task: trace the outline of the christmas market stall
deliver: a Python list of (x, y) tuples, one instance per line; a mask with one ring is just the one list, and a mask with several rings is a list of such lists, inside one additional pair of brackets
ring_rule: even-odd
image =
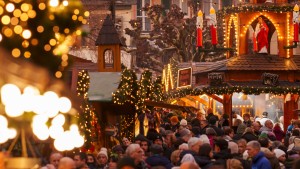
[[(231, 48), (235, 50), (225, 52), (226, 59), (212, 62), (197, 62), (181, 63), (169, 69), (178, 69), (176, 70), (192, 68), (192, 85), (184, 88), (178, 88), (174, 85), (169, 92), (167, 97), (172, 101), (192, 97), (195, 99), (194, 103), (196, 107), (203, 108), (212, 107), (215, 112), (224, 113), (231, 115), (232, 110), (239, 111), (241, 116), (244, 113), (249, 113), (253, 116), (260, 116), (263, 111), (269, 111), (270, 118), (277, 122), (281, 116), (284, 116), (284, 123), (285, 129), (289, 124), (291, 119), (299, 118), (297, 114), (294, 110), (298, 108), (299, 100), (299, 65), (299, 48), (297, 44), (299, 35), (299, 8), (297, 4), (288, 4), (284, 1), (273, 4), (263, 4), (250, 3), (240, 6), (226, 7), (217, 12), (218, 28), (217, 27), (218, 34), (223, 36), (223, 40), (215, 46), (215, 51), (221, 48)], [(197, 46), (200, 51), (205, 51), (201, 45), (201, 30), (202, 28), (200, 23), (199, 31), (197, 35)], [(166, 78), (167, 81), (166, 86), (171, 86), (170, 78)], [(199, 12), (197, 17), (201, 16), (201, 12)], [(211, 9), (211, 15), (215, 11)]]

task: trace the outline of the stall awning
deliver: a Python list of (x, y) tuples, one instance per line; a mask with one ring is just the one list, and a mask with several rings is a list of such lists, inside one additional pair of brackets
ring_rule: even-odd
[(148, 106), (158, 107), (163, 108), (169, 109), (178, 110), (184, 111), (188, 113), (193, 113), (194, 110), (198, 110), (197, 108), (190, 106), (185, 106), (175, 105), (167, 103), (162, 102), (146, 101), (145, 100), (145, 104)]
[(88, 92), (89, 101), (111, 101), (112, 99), (112, 93), (116, 91), (120, 82), (121, 78), (121, 72), (89, 72), (90, 80), (90, 84)]

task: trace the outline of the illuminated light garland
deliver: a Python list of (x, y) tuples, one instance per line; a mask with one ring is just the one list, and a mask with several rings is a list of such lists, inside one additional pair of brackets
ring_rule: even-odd
[[(231, 22), (233, 22), (234, 28), (235, 33), (234, 31), (235, 40), (237, 55), (239, 54), (239, 47), (238, 42), (239, 44), (238, 39), (239, 39), (237, 35), (238, 29), (238, 22), (237, 17), (239, 16), (231, 15), (229, 19), (228, 25), (227, 26), (227, 30), (225, 26), (225, 28), (224, 31), (225, 29), (227, 33), (228, 34), (223, 35), (225, 36), (224, 40), (224, 44), (226, 44), (226, 41), (228, 45), (224, 45), (226, 48), (226, 46), (229, 47), (230, 34), (231, 26)], [(242, 37), (242, 34), (241, 35)], [(227, 35), (227, 38), (226, 36)]]
[(273, 12), (278, 13), (289, 12), (293, 11), (293, 7), (295, 6), (289, 5), (285, 6), (269, 5), (263, 5), (261, 6), (248, 6), (230, 7), (225, 7), (223, 8), (217, 12), (217, 15), (221, 15), (219, 16), (224, 17), (225, 15), (229, 15), (235, 13), (252, 12)]
[(220, 95), (224, 94), (243, 93), (248, 95), (255, 94), (253, 95), (258, 95), (262, 93), (268, 93), (276, 95), (284, 95), (289, 93), (292, 94), (300, 94), (300, 87), (291, 87), (271, 86), (262, 87), (248, 86), (234, 86), (232, 87), (204, 87), (200, 89), (196, 88), (194, 89), (190, 88), (180, 89), (175, 91), (171, 91), (167, 93), (165, 93), (164, 98), (169, 100), (170, 99), (179, 98), (187, 96), (187, 95), (196, 96), (200, 95), (205, 94), (209, 95), (214, 94)]
[(166, 71), (164, 68), (163, 73), (163, 83), (165, 86), (165, 90), (166, 92), (170, 90), (174, 89), (174, 83), (173, 74), (171, 68), (171, 64), (168, 64), (167, 67)]
[(60, 78), (63, 76), (63, 72), (68, 65), (68, 59), (62, 60), (61, 56), (68, 53), (69, 48), (74, 42), (74, 37), (82, 34), (80, 28), (82, 24), (87, 23), (85, 18), (89, 15), (83, 11), (81, 1), (77, 0), (73, 0), (69, 2), (65, 0), (63, 2), (56, 0), (44, 1), (22, 0), (24, 1), (1, 1), (0, 6), (1, 11), (0, 16), (1, 20), (0, 25), (0, 45), (9, 51), (13, 57), (26, 59), (47, 68), (56, 78)]
[[(287, 46), (291, 46), (290, 45), (291, 38), (294, 36), (290, 36), (290, 15), (288, 12), (286, 18), (287, 16), (286, 24), (287, 22), (287, 43), (286, 41), (287, 45)], [(287, 50), (286, 48), (287, 52), (287, 58), (291, 57), (290, 56), (290, 50), (292, 50), (288, 48)]]
[(77, 116), (79, 123), (79, 127), (81, 132), (84, 133), (84, 143), (85, 148), (89, 149), (91, 146), (92, 142), (98, 138), (101, 133), (98, 119), (95, 114), (95, 110), (93, 106), (89, 103), (88, 98), (88, 93), (90, 82), (90, 77), (87, 70), (83, 70), (78, 73), (77, 88), (77, 95), (82, 97), (84, 100), (81, 106), (80, 107), (83, 113), (79, 113)]

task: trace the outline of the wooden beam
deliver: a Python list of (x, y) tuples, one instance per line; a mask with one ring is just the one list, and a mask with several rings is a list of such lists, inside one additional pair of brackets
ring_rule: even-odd
[(198, 101), (198, 102), (203, 104), (208, 107), (209, 104), (208, 101), (205, 100), (197, 96), (189, 96), (192, 98)]
[(214, 95), (207, 95), (210, 97), (219, 102), (223, 104), (223, 99), (219, 97), (218, 96), (213, 94)]
[(192, 101), (186, 98), (181, 98), (179, 99), (183, 101), (188, 105), (194, 107), (195, 107), (195, 103)]

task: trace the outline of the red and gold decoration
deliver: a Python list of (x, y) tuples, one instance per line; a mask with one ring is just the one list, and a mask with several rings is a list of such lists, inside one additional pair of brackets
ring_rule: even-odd
[(211, 41), (212, 45), (217, 45), (218, 41), (217, 40), (217, 26), (216, 28), (217, 24), (216, 15), (215, 9), (211, 6), (210, 11), (210, 18), (209, 25), (211, 33)]
[(293, 18), (294, 34), (294, 42), (299, 42), (299, 18), (300, 20), (299, 15), (299, 7), (297, 4), (294, 6), (293, 13)]
[(201, 10), (199, 10), (198, 15), (196, 19), (197, 33), (197, 47), (202, 47), (203, 45), (203, 14)]

